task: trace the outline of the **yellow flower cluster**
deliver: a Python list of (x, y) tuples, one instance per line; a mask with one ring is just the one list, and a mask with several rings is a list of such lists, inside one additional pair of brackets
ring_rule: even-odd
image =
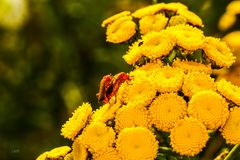
[[(157, 4), (145, 7), (138, 10), (133, 13), (126, 11), (121, 12), (103, 21), (102, 26), (106, 28), (107, 41), (114, 43), (121, 43), (129, 40), (140, 30), (140, 34), (144, 35), (150, 32), (154, 31), (158, 32), (164, 29), (169, 26), (173, 26), (179, 24), (190, 24), (199, 27), (203, 27), (202, 19), (192, 12), (188, 10), (186, 6), (180, 3), (167, 3), (169, 4), (162, 3)], [(135, 22), (133, 18), (137, 20)]]
[[(199, 154), (206, 146), (209, 139), (208, 130), (216, 132), (220, 131), (227, 143), (234, 144), (240, 144), (240, 106), (240, 89), (229, 82), (225, 80), (216, 81), (211, 75), (214, 67), (229, 67), (234, 61), (234, 57), (224, 42), (212, 37), (205, 37), (202, 30), (193, 26), (202, 26), (202, 22), (198, 16), (187, 10), (187, 7), (179, 3), (170, 3), (168, 4), (161, 3), (140, 9), (131, 14), (129, 11), (124, 11), (105, 20), (101, 25), (107, 28), (107, 40), (116, 43), (127, 41), (136, 31), (136, 27), (133, 17), (139, 21), (141, 38), (133, 40), (132, 44), (127, 52), (123, 57), (128, 64), (134, 65), (134, 69), (129, 73), (124, 74), (130, 78), (126, 81), (119, 76), (114, 76), (110, 83), (112, 90), (108, 88), (104, 88), (107, 82), (101, 81), (103, 84), (104, 96), (109, 97), (109, 101), (104, 104), (94, 111), (89, 103), (85, 103), (76, 110), (73, 115), (62, 127), (62, 135), (67, 138), (73, 141), (72, 148), (66, 151), (58, 150), (59, 154), (54, 154), (50, 151), (39, 156), (38, 160), (44, 159), (47, 157), (57, 157), (86, 160), (91, 157), (94, 160), (154, 160), (161, 152), (161, 147), (166, 147), (182, 156), (199, 156)], [(166, 140), (167, 135), (170, 139)]]

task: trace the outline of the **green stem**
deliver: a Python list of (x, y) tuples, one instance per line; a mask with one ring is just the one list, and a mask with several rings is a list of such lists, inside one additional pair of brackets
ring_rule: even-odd
[(217, 132), (216, 131), (216, 135), (213, 136), (209, 142), (201, 160), (205, 160), (214, 159), (211, 157), (213, 157), (215, 153), (219, 150), (222, 145), (224, 141), (223, 137)]
[(240, 152), (240, 144), (236, 145), (231, 149), (231, 150), (227, 156), (226, 156), (224, 160), (233, 160), (236, 155), (238, 152), (239, 150)]

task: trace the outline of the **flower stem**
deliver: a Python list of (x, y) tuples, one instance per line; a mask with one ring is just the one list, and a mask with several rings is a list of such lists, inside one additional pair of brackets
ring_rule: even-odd
[(231, 150), (227, 156), (226, 156), (224, 160), (233, 160), (236, 155), (238, 152), (239, 150), (240, 152), (240, 144), (236, 145), (231, 149)]

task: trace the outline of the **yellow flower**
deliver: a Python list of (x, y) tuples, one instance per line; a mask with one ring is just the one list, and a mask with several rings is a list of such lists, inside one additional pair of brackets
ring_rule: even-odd
[(210, 59), (216, 63), (216, 65), (220, 66), (221, 67), (229, 67), (234, 63), (235, 59), (235, 58), (232, 53), (228, 47), (225, 42), (221, 42), (220, 39), (211, 37), (207, 37), (205, 40), (205, 44), (203, 48), (205, 53), (209, 59)]
[(94, 122), (104, 122), (102, 123), (106, 122), (103, 120), (104, 115), (106, 114), (110, 107), (110, 105), (111, 104), (107, 103), (105, 104), (98, 109), (96, 109), (93, 113), (91, 117), (91, 120), (89, 121)]
[(182, 24), (187, 24), (187, 19), (185, 17), (178, 15), (174, 15), (176, 16), (172, 16), (169, 21), (168, 24), (168, 26), (174, 26)]
[(107, 37), (107, 41), (110, 42), (115, 43), (119, 43), (124, 42), (130, 39), (136, 32), (136, 24), (132, 21), (132, 17), (130, 16), (124, 16), (114, 21), (114, 22), (109, 25), (108, 25), (106, 33)]
[(72, 152), (68, 153), (64, 158), (64, 160), (73, 160), (73, 157)]
[(58, 147), (53, 149), (48, 152), (46, 160), (47, 159), (59, 159), (65, 157), (71, 150), (72, 149), (68, 146), (60, 146), (62, 147)]
[(140, 29), (141, 34), (147, 34), (148, 32), (155, 31), (157, 32), (162, 30), (166, 27), (168, 20), (169, 19), (162, 14), (155, 14), (157, 15), (152, 15), (146, 16), (141, 19), (140, 19), (139, 23)]
[(46, 160), (47, 154), (48, 156), (48, 151), (45, 152), (39, 155), (36, 159), (37, 160)]
[(148, 6), (137, 10), (133, 13), (132, 14), (133, 17), (141, 19), (139, 18), (141, 18), (145, 16), (153, 15), (161, 10), (165, 4), (163, 3), (159, 3), (157, 4)]
[(150, 123), (148, 115), (148, 111), (147, 108), (141, 106), (137, 106), (127, 105), (125, 106), (124, 106), (117, 111), (115, 118), (115, 129), (119, 131), (125, 128), (130, 127), (139, 126), (146, 127), (150, 127)]
[(238, 0), (233, 0), (235, 1), (231, 1), (228, 5), (226, 9), (227, 11), (228, 12), (234, 15), (239, 14), (240, 14), (240, 10), (239, 5), (240, 7), (240, 1)]
[(87, 148), (83, 145), (81, 141), (82, 141), (81, 136), (80, 136), (78, 137), (77, 137), (73, 143), (72, 147), (73, 151), (72, 150), (73, 159), (76, 160), (87, 160), (88, 154)]
[(163, 6), (163, 10), (168, 11), (177, 12), (179, 10), (186, 10), (189, 8), (187, 6), (181, 3), (177, 2), (173, 2), (171, 3), (167, 3)]
[(151, 104), (149, 108), (150, 114), (152, 121), (153, 124), (159, 129), (166, 132), (170, 132), (173, 127), (178, 120), (184, 118), (187, 114), (187, 104), (183, 97), (177, 95), (177, 93), (165, 93), (167, 94), (162, 94), (155, 99)]
[(240, 87), (234, 85), (227, 81), (223, 79), (217, 82), (217, 88), (218, 92), (228, 99), (232, 101), (236, 104), (240, 106)]
[(170, 136), (171, 145), (173, 148), (173, 150), (182, 155), (187, 156), (194, 156), (196, 155), (205, 147), (209, 137), (208, 138), (208, 133), (206, 127), (196, 119), (189, 117), (187, 117), (179, 121), (171, 131)]
[(142, 70), (143, 71), (150, 72), (156, 69), (158, 69), (162, 67), (163, 67), (163, 63), (159, 60), (155, 60), (157, 61), (154, 61), (147, 63), (146, 64), (139, 67), (135, 67), (137, 68), (131, 72), (133, 72), (137, 70)]
[(215, 92), (210, 90), (205, 90), (207, 91), (201, 91), (194, 94), (188, 104), (188, 115), (199, 119), (208, 129), (214, 130), (224, 125), (229, 115), (228, 107), (228, 103), (226, 101), (222, 96)]
[(211, 74), (212, 72), (211, 65), (209, 65), (211, 64), (207, 65), (200, 63), (192, 61), (182, 61), (178, 59), (174, 61), (172, 65), (175, 68), (179, 68), (185, 71), (185, 73), (192, 72), (192, 71), (196, 71), (203, 72), (207, 74)]
[(228, 12), (225, 12), (220, 18), (218, 23), (218, 27), (221, 31), (225, 31), (230, 28), (234, 25), (237, 19), (238, 18), (234, 15)]
[(107, 148), (102, 151), (98, 151), (93, 154), (93, 160), (121, 160), (120, 157), (117, 152), (115, 148), (111, 147), (109, 147)]
[(239, 41), (240, 37), (240, 31), (234, 31), (230, 33), (229, 33), (225, 36), (223, 37), (222, 41), (226, 42), (226, 43), (230, 48), (233, 53), (236, 57), (236, 63), (240, 63), (240, 45)]
[(143, 56), (141, 51), (139, 47), (139, 46), (142, 42), (142, 40), (137, 40), (139, 41), (134, 42), (132, 46), (130, 46), (128, 51), (127, 52), (123, 57), (123, 58), (129, 65), (133, 65)]
[(108, 25), (112, 23), (118, 19), (122, 17), (128, 16), (132, 13), (129, 11), (125, 11), (121, 12), (110, 17), (104, 20), (101, 25), (102, 27), (106, 27)]
[(195, 26), (202, 27), (204, 26), (202, 22), (201, 18), (194, 13), (188, 10), (178, 10), (177, 13), (178, 14), (183, 17), (187, 19), (187, 22)]
[(143, 55), (151, 59), (153, 59), (160, 58), (160, 57), (168, 55), (175, 45), (175, 40), (168, 31), (164, 30), (163, 30), (159, 32), (150, 32), (142, 37), (143, 43), (140, 47)]
[(185, 96), (187, 96), (191, 97), (196, 93), (200, 91), (206, 90), (210, 90), (210, 89), (214, 90), (215, 88), (215, 86), (214, 79), (209, 76), (211, 75), (199, 72), (190, 72), (185, 76), (184, 81), (182, 88), (182, 90)]
[(114, 130), (110, 127), (107, 126), (103, 123), (99, 122), (95, 122), (93, 123), (92, 123), (84, 129), (84, 130), (80, 136), (82, 141), (81, 141), (85, 146), (85, 147), (89, 148), (89, 151), (93, 152), (103, 149), (112, 145), (115, 140), (115, 134)]
[(160, 92), (162, 93), (167, 92), (175, 92), (179, 91), (182, 86), (184, 73), (181, 69), (174, 68), (167, 66), (159, 69), (155, 69), (152, 73), (150, 78), (153, 83), (154, 87), (155, 88)]
[(151, 102), (155, 96), (157, 91), (156, 90), (151, 82), (147, 77), (143, 76), (143, 77), (134, 78), (131, 82), (130, 86), (129, 84), (125, 91), (126, 95), (125, 94), (124, 100), (125, 104), (131, 104), (137, 106), (142, 106), (144, 107), (151, 103)]
[(116, 147), (121, 158), (125, 160), (153, 160), (157, 157), (158, 143), (156, 139), (155, 140), (155, 135), (149, 130), (147, 128), (141, 127), (134, 127), (130, 128), (126, 128), (121, 131), (118, 136), (118, 138), (116, 142)]
[(172, 26), (167, 28), (168, 32), (170, 32), (176, 39), (176, 43), (181, 47), (187, 50), (193, 51), (203, 47), (204, 39), (205, 38), (202, 31), (196, 28), (189, 25), (178, 25), (176, 26)]
[(84, 128), (88, 120), (88, 118), (91, 114), (92, 112), (92, 108), (90, 104), (88, 103), (83, 103), (81, 107), (80, 105), (73, 113), (73, 116), (63, 125), (61, 131), (61, 135), (62, 135), (66, 138), (73, 140), (78, 133)]
[(222, 136), (223, 134), (224, 139), (226, 139), (227, 143), (234, 144), (240, 144), (240, 115), (239, 117), (240, 113), (240, 108), (238, 107), (233, 107), (235, 108), (231, 108), (230, 113), (230, 114), (229, 118), (224, 126), (221, 130)]

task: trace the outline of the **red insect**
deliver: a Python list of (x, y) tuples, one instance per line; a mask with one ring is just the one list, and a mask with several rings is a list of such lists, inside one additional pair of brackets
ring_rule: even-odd
[(121, 84), (122, 83), (128, 80), (128, 81), (131, 80), (128, 74), (123, 72), (120, 72), (114, 76), (108, 75), (104, 76), (100, 82), (99, 92), (96, 95), (99, 101), (101, 101), (105, 103), (108, 103), (112, 96), (113, 97), (115, 95), (119, 88)]

